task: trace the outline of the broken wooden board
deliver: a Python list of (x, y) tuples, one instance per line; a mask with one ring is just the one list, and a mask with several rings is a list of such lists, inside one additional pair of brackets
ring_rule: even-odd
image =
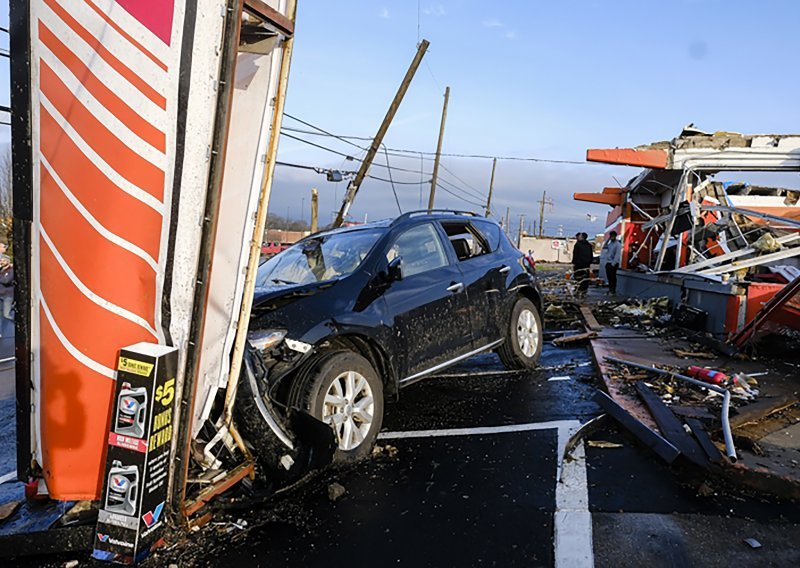
[(738, 428), (746, 424), (753, 423), (774, 413), (789, 407), (798, 402), (797, 397), (792, 394), (788, 394), (782, 396), (770, 399), (766, 398), (761, 399), (754, 403), (739, 408), (737, 414), (729, 419), (732, 430)]
[(652, 415), (664, 437), (692, 462), (701, 467), (708, 468), (708, 460), (706, 455), (699, 445), (685, 430), (682, 423), (664, 403), (658, 395), (643, 382), (637, 382), (635, 386), (637, 391)]
[(650, 448), (660, 457), (669, 464), (673, 463), (681, 453), (674, 445), (657, 433), (635, 418), (609, 396), (605, 393), (598, 390), (595, 394), (594, 400), (610, 415), (640, 440), (646, 446)]
[(603, 327), (596, 319), (592, 312), (590, 307), (586, 305), (582, 305), (579, 309), (588, 329), (591, 331), (601, 331)]
[(592, 332), (583, 333), (574, 335), (564, 336), (554, 339), (553, 342), (556, 346), (560, 346), (584, 341), (592, 339), (597, 337), (597, 332), (591, 331)]
[(671, 405), (671, 409), (674, 414), (687, 418), (709, 420), (718, 420), (720, 416), (716, 416), (709, 411), (704, 407), (696, 407)]
[[(615, 402), (621, 406), (637, 420), (653, 431), (658, 432), (658, 428), (652, 417), (636, 395), (627, 393), (626, 381), (620, 378), (615, 377), (610, 363), (606, 360), (606, 356), (617, 357), (626, 357), (631, 342), (627, 340), (622, 344), (616, 341), (615, 336), (620, 332), (612, 328), (605, 328), (599, 337), (590, 340), (593, 360), (600, 373), (608, 393)], [(641, 341), (649, 345), (650, 339), (641, 335)]]
[(713, 353), (705, 352), (700, 352), (688, 351), (678, 348), (673, 348), (673, 352), (678, 356), (683, 358), (702, 359), (716, 359), (717, 357)]
[(686, 418), (686, 422), (695, 438), (711, 462), (718, 464), (724, 463), (723, 457), (718, 447), (713, 442), (701, 422), (694, 418)]

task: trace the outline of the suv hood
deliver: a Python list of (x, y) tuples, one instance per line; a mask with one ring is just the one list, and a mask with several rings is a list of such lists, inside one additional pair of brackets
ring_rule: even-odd
[(280, 308), (299, 299), (315, 295), (321, 291), (329, 289), (337, 284), (340, 280), (327, 280), (329, 281), (317, 282), (308, 284), (286, 285), (271, 285), (255, 288), (253, 302), (253, 308), (254, 316), (258, 312)]

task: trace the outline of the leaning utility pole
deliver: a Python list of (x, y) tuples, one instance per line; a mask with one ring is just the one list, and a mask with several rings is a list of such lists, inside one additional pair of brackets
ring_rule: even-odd
[(432, 210), (434, 205), (435, 193), (438, 177), (438, 173), (441, 151), (446, 120), (447, 110), (449, 98), (450, 87), (447, 85), (444, 96), (444, 102), (437, 148), (433, 170), (429, 200), (428, 206), (428, 210)]
[(311, 188), (311, 233), (316, 233), (318, 229), (318, 190), (315, 188)]
[(367, 173), (389, 127), (403, 99), (429, 45), (428, 40), (424, 40), (418, 45), (418, 50), (381, 124), (379, 129), (368, 150), (355, 177), (348, 186), (340, 209), (333, 224), (333, 228), (341, 226)]
[(539, 223), (539, 237), (543, 237), (544, 212), (545, 205), (553, 206), (553, 201), (551, 200), (548, 201), (546, 198), (546, 191), (544, 191), (541, 199), (539, 202), (540, 206)]
[(507, 207), (505, 218), (505, 223), (504, 227), (506, 232), (509, 236), (510, 238), (510, 209), (511, 208)]
[(493, 186), (495, 177), (495, 173), (497, 161), (497, 158), (494, 158), (491, 176), (488, 196), (485, 213), (486, 218), (490, 216), (491, 210), (491, 202), (493, 190)]

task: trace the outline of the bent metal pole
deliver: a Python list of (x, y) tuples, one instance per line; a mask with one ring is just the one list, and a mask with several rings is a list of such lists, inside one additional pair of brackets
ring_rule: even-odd
[(733, 462), (737, 462), (737, 456), (732, 436), (729, 419), (730, 392), (726, 389), (713, 384), (707, 383), (682, 375), (652, 366), (629, 361), (613, 357), (606, 356), (605, 360), (653, 372), (699, 386), (723, 395), (723, 400), (721, 414), (721, 422), (727, 457)]

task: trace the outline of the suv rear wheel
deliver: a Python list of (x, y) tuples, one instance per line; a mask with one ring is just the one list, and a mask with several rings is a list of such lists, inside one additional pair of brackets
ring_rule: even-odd
[(335, 461), (343, 462), (352, 461), (369, 454), (374, 444), (382, 423), (384, 407), (382, 382), (368, 360), (356, 353), (349, 351), (340, 351), (319, 356), (293, 390), (291, 403), (308, 411), (314, 417), (330, 425), (336, 437), (337, 449), (334, 456)]
[(511, 313), (506, 341), (498, 348), (498, 354), (505, 367), (512, 370), (522, 370), (534, 368), (538, 362), (542, 349), (542, 329), (541, 318), (535, 306), (529, 299), (522, 297), (516, 301)]

